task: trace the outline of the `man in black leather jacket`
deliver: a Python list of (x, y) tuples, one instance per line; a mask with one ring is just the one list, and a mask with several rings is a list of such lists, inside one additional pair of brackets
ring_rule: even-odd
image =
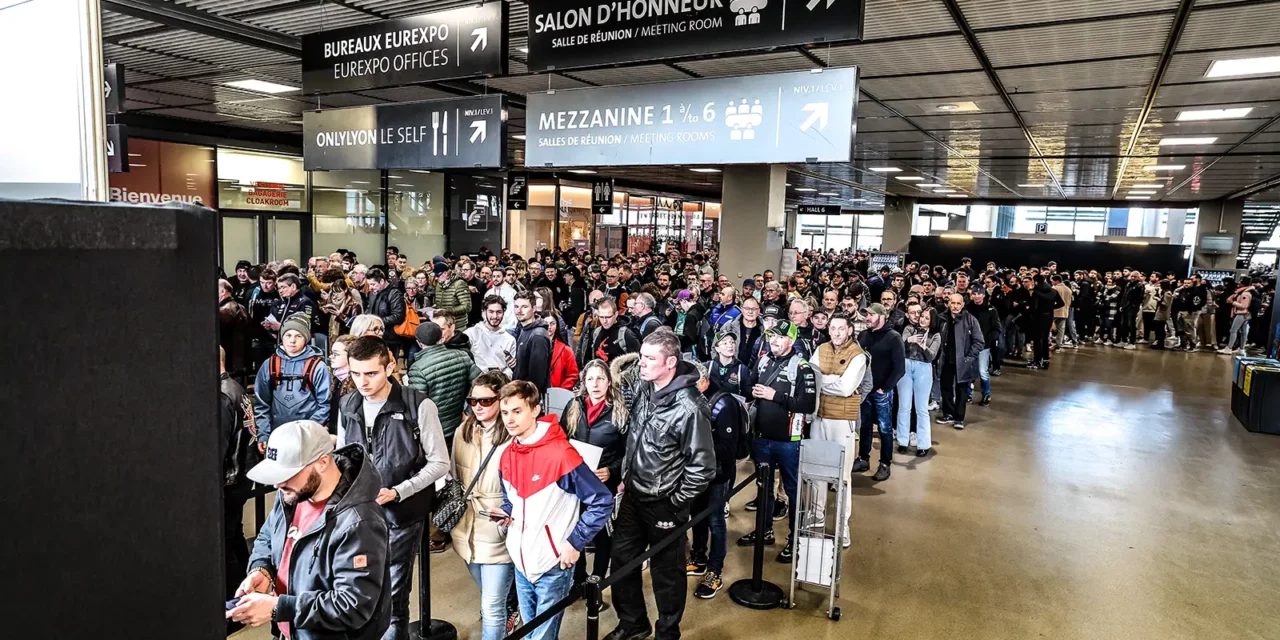
[[(644, 340), (640, 353), (640, 376), (630, 411), (632, 417), (622, 469), (625, 486), (614, 528), (613, 573), (618, 571), (689, 520), (692, 501), (707, 488), (717, 470), (708, 412), (696, 386), (699, 375), (693, 365), (680, 359), (680, 340), (667, 328), (659, 328)], [(678, 640), (687, 595), (685, 544), (678, 542), (664, 548), (651, 558), (650, 570), (657, 609), (656, 638)], [(620, 625), (605, 640), (637, 640), (650, 636), (650, 623), (642, 589), (642, 572), (634, 570), (620, 577), (611, 590)]]

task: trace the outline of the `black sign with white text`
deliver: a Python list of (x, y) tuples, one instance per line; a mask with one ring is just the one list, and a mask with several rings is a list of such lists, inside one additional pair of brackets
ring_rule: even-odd
[(106, 158), (109, 173), (119, 173), (128, 172), (129, 168), (128, 155), (128, 129), (126, 125), (108, 124), (106, 128)]
[(508, 203), (507, 208), (510, 210), (526, 210), (528, 202), (528, 175), (524, 173), (510, 173), (508, 188)]
[(592, 210), (595, 215), (607, 215), (612, 212), (613, 200), (614, 183), (612, 179), (598, 179), (593, 182), (592, 197)]
[(104, 69), (104, 86), (105, 114), (118, 114), (124, 112), (125, 92), (125, 67), (118, 63), (108, 63)]
[(500, 1), (485, 4), (321, 32), (303, 36), (303, 91), (307, 94), (360, 90), (482, 75), (505, 74), (507, 66), (505, 31), (507, 4)]
[(500, 95), (491, 95), (304, 113), (304, 166), (306, 170), (496, 168), (505, 164), (505, 98)]
[(862, 39), (864, 0), (529, 0), (528, 67), (530, 71), (576, 68), (814, 43)]
[(823, 205), (803, 204), (797, 206), (797, 213), (803, 215), (840, 215), (842, 210), (839, 205)]

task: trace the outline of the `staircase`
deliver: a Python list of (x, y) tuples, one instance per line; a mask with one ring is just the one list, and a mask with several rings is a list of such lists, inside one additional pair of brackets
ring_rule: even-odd
[(1246, 204), (1243, 210), (1241, 236), (1237, 264), (1237, 268), (1246, 269), (1250, 267), (1259, 243), (1265, 241), (1271, 237), (1280, 221), (1280, 205), (1270, 204)]

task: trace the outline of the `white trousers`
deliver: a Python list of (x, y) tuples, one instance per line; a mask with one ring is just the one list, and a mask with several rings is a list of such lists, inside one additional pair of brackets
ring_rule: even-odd
[[(855, 420), (837, 420), (815, 417), (810, 430), (810, 439), (829, 441), (844, 447), (845, 455), (842, 471), (842, 483), (845, 487), (845, 499), (841, 515), (844, 521), (844, 531), (848, 534), (852, 504), (849, 486), (852, 464), (856, 454), (856, 444), (857, 424)], [(826, 495), (810, 496), (810, 502), (820, 514), (825, 514)], [(821, 487), (825, 493), (826, 487)]]

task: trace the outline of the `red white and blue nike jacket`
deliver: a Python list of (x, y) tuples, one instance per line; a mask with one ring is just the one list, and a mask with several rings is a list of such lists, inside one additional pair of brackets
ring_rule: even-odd
[(569, 442), (563, 430), (554, 416), (541, 417), (533, 434), (523, 441), (513, 441), (503, 453), (499, 465), (505, 511), (511, 515), (512, 521), (506, 540), (507, 548), (518, 570), (532, 583), (558, 565), (558, 558), (568, 545), (580, 551), (590, 542), (612, 514), (614, 497)]

